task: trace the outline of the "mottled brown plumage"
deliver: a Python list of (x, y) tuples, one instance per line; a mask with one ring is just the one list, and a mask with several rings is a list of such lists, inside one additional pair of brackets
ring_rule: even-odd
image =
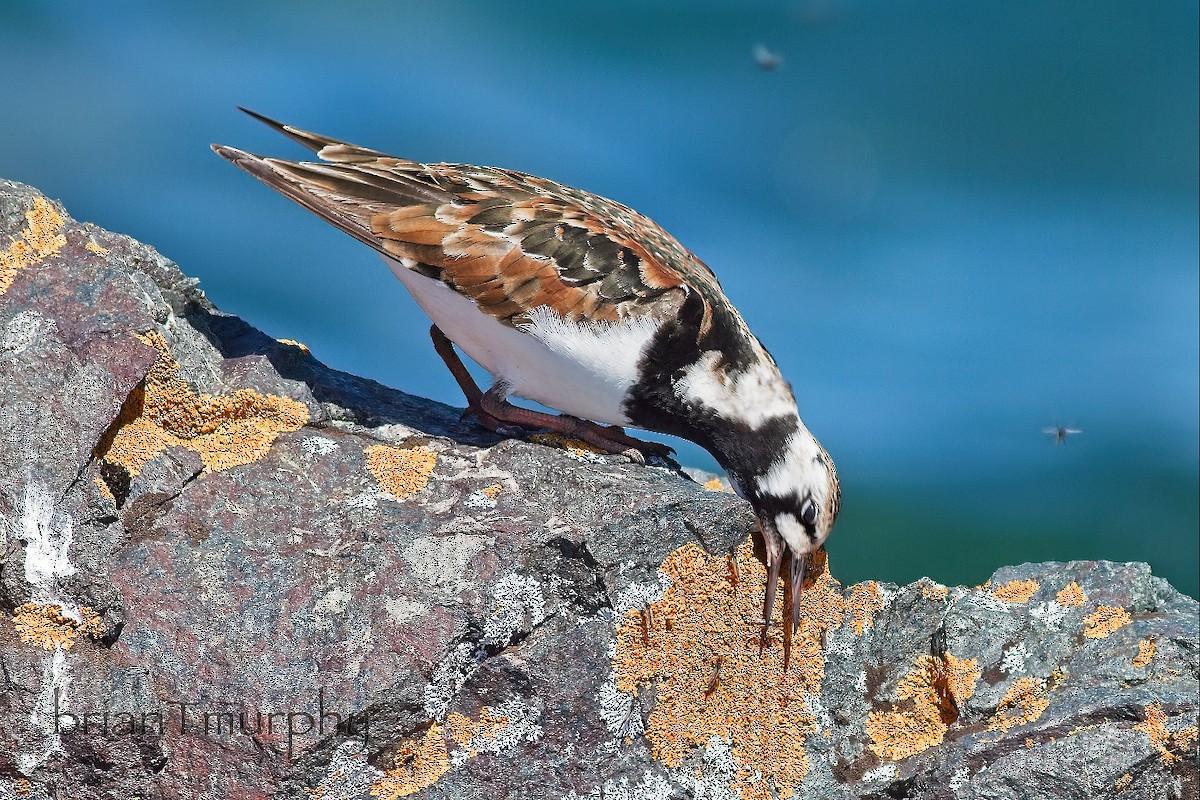
[(497, 168), (442, 163), (426, 164), (394, 157), (298, 129), (247, 111), (319, 155), (323, 162), (298, 162), (254, 156), (229, 147), (217, 147), (217, 152), (387, 256), (414, 261), (419, 272), (441, 280), (474, 300), (484, 312), (509, 325), (522, 324), (526, 312), (540, 306), (550, 307), (564, 318), (613, 321), (632, 316), (673, 314), (689, 292), (703, 300), (706, 325), (711, 325), (712, 305), (721, 304), (721, 313), (744, 328), (744, 323), (726, 299), (714, 274), (704, 263), (650, 219), (616, 202), (539, 177)]

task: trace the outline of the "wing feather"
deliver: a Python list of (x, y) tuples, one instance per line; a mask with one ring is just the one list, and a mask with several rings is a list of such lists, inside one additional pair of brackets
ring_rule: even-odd
[(247, 112), (316, 153), (323, 161), (292, 161), (258, 156), (233, 148), (214, 146), (216, 152), (291, 199), (384, 254), (441, 281), (474, 300), (481, 310), (508, 324), (519, 325), (530, 310), (543, 305), (570, 319), (613, 320), (628, 316), (665, 315), (678, 311), (688, 294), (700, 295), (707, 325), (714, 304), (740, 323), (711, 270), (656, 224), (621, 204), (540, 178), (506, 170), (451, 164), (427, 164), (396, 158), (290, 126), (252, 112)]

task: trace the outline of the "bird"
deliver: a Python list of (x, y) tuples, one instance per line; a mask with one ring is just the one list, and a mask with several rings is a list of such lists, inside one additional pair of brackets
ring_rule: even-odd
[(783, 66), (783, 57), (777, 53), (770, 50), (765, 44), (759, 43), (753, 49), (753, 56), (758, 67), (764, 71), (775, 71), (779, 69)]
[[(257, 155), (229, 146), (211, 145), (217, 154), (377, 252), (431, 320), (432, 342), (467, 398), (468, 409), (483, 426), (504, 433), (539, 428), (580, 439), (608, 453), (623, 453), (635, 462), (666, 449), (628, 436), (626, 426), (682, 437), (706, 449), (723, 468), (735, 492), (750, 503), (762, 532), (767, 572), (762, 635), (765, 644), (783, 563), (788, 556), (793, 631), (799, 627), (800, 598), (809, 555), (825, 543), (840, 509), (841, 493), (834, 462), (800, 418), (792, 387), (726, 295), (712, 269), (654, 222), (620, 203), (540, 177), (500, 168), (406, 160), (307, 131), (238, 107), (318, 156), (316, 161), (294, 161)], [(459, 357), (456, 346), (492, 376), (492, 386), (481, 392)], [(512, 405), (514, 395), (561, 412), (561, 417)]]
[(1055, 445), (1064, 445), (1067, 441), (1068, 437), (1074, 435), (1081, 434), (1083, 431), (1077, 428), (1055, 425), (1055, 426), (1043, 428), (1042, 432), (1052, 437)]

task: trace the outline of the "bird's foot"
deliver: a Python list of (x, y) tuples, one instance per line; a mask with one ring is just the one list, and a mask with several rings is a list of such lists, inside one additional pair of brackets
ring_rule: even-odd
[[(669, 458), (674, 455), (674, 448), (651, 441), (643, 441), (625, 433), (625, 429), (617, 425), (600, 425), (570, 416), (565, 416), (561, 419), (573, 420), (579, 432), (586, 428), (589, 436), (605, 440), (607, 444), (597, 444), (588, 438), (583, 440), (612, 453), (618, 453), (638, 464), (645, 464), (647, 455), (662, 458)], [(578, 437), (583, 438), (579, 433), (575, 433)]]
[(614, 425), (606, 426), (597, 425), (593, 423), (586, 423), (595, 427), (601, 435), (618, 444), (623, 445), (628, 449), (635, 449), (643, 455), (643, 462), (645, 456), (656, 456), (664, 459), (672, 457), (675, 453), (675, 449), (662, 443), (644, 441), (628, 435), (622, 427)]
[(567, 438), (572, 438), (585, 443), (604, 453), (622, 455), (634, 463), (641, 465), (646, 464), (646, 456), (630, 437), (624, 436), (622, 430), (619, 438), (611, 433), (611, 428), (568, 415), (551, 416), (547, 414), (544, 427)]

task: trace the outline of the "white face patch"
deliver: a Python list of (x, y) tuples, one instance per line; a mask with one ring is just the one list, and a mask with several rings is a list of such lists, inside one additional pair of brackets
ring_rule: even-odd
[(744, 371), (732, 374), (717, 369), (716, 365), (722, 354), (716, 351), (707, 351), (686, 372), (684, 377), (675, 384), (675, 392), (682, 400), (711, 409), (724, 418), (740, 422), (755, 431), (773, 418), (797, 416), (796, 404), (789, 387), (772, 363), (765, 358)]
[(774, 517), (775, 526), (779, 534), (783, 537), (792, 553), (803, 554), (815, 549), (816, 545), (808, 536), (803, 524), (792, 514), (779, 514)]
[[(814, 438), (802, 425), (789, 439), (782, 458), (776, 461), (765, 475), (755, 480), (755, 487), (760, 495), (769, 495), (780, 498), (795, 495), (802, 498), (808, 492), (822, 515), (828, 514), (828, 501), (832, 488), (828, 468), (819, 459), (822, 450)], [(816, 526), (817, 537), (815, 541), (809, 537), (803, 524), (794, 514), (780, 514), (774, 518), (777, 529), (790, 548), (801, 553), (810, 552), (822, 542), (830, 530), (831, 520), (818, 518)]]

